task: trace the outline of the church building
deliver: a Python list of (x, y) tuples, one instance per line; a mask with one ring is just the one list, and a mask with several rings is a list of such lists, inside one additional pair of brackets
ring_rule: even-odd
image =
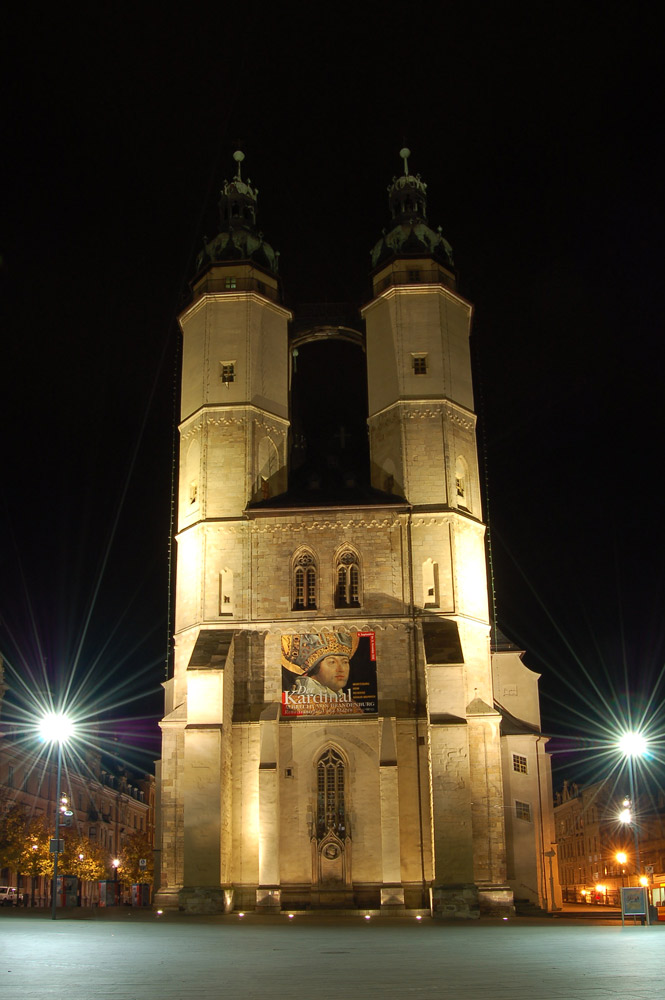
[(556, 906), (559, 883), (553, 873), (551, 773), (540, 726), (537, 676), (522, 663), (520, 651), (492, 629), (469, 343), (472, 307), (458, 292), (451, 246), (428, 222), (426, 184), (409, 170), (409, 150), (402, 150), (403, 172), (389, 187), (389, 223), (371, 252), (371, 297), (357, 310), (314, 309), (295, 315), (283, 304), (277, 254), (258, 231), (256, 190), (243, 174), (243, 153), (235, 152), (235, 176), (220, 193), (220, 234), (204, 245), (188, 305), (179, 317), (183, 336), (173, 676), (166, 682), (162, 758), (159, 766), (161, 859), (156, 904), (196, 913), (241, 910), (429, 911), (435, 916), (509, 915), (520, 897), (546, 909)]

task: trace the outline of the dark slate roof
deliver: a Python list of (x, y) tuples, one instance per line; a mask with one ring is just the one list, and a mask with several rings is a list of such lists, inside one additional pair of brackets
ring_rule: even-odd
[(509, 651), (524, 652), (523, 648), (519, 647), (508, 638), (499, 627), (495, 625), (492, 629), (491, 640), (491, 646), (492, 652), (505, 652)]
[(228, 630), (202, 629), (198, 636), (188, 664), (188, 669), (199, 669), (212, 668), (223, 669), (225, 666), (234, 632)]
[(444, 664), (451, 663), (460, 664), (464, 662), (462, 649), (456, 622), (444, 619), (439, 619), (428, 621), (423, 621), (422, 626), (426, 660), (427, 664)]
[(502, 736), (515, 735), (542, 735), (541, 730), (537, 727), (515, 717), (502, 706), (498, 703), (495, 703), (496, 710), (501, 714), (502, 718), (500, 729)]

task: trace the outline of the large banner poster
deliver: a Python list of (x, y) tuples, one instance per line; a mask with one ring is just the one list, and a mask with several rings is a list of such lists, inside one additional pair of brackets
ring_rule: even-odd
[(318, 633), (284, 634), (281, 641), (282, 659), (282, 717), (324, 717), (368, 714), (378, 712), (375, 632), (353, 632), (323, 631)]

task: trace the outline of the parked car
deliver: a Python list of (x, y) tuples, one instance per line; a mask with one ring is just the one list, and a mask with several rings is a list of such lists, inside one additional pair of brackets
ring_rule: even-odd
[(18, 892), (16, 887), (0, 886), (0, 906), (6, 906), (19, 905), (23, 900), (23, 894)]

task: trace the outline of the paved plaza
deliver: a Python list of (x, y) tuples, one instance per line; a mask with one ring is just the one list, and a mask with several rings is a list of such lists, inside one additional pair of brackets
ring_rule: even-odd
[(292, 997), (325, 1000), (361, 998), (444, 998), (484, 1000), (593, 1000), (651, 1000), (662, 995), (665, 963), (665, 924), (643, 927), (587, 920), (485, 920), (469, 924), (433, 922), (427, 919), (302, 916), (191, 917), (131, 910), (75, 912), (51, 920), (45, 911), (0, 912), (0, 996), (20, 1000), (80, 999), (159, 1000)]

